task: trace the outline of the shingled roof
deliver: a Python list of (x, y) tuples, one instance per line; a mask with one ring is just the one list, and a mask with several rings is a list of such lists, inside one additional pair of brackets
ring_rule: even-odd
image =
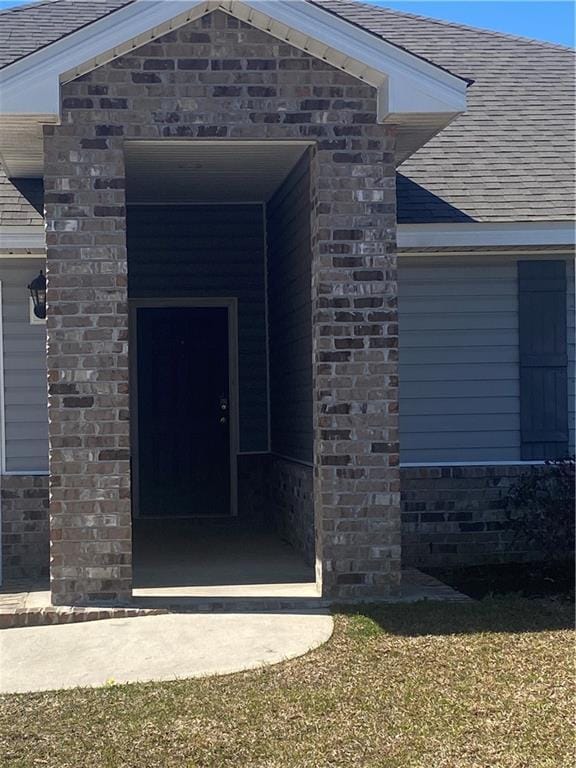
[(0, 69), (12, 63), (123, 7), (134, 0), (39, 0), (41, 1), (6, 9), (0, 13)]
[[(566, 221), (574, 219), (574, 53), (565, 47), (413, 15), (350, 0), (308, 0), (318, 6), (456, 74), (474, 81), (468, 91), (469, 110), (399, 167), (398, 190), (399, 222), (420, 222), (480, 221), (485, 222), (536, 221)], [(45, 0), (0, 12), (0, 67), (7, 65), (128, 4), (126, 0)]]
[(399, 189), (399, 218), (403, 221), (454, 221), (469, 217), (477, 221), (508, 221), (569, 220), (574, 218), (573, 184), (574, 180), (574, 53), (568, 48), (380, 8), (376, 6), (344, 0), (315, 0), (316, 4), (475, 82), (468, 90), (468, 111), (402, 165)]

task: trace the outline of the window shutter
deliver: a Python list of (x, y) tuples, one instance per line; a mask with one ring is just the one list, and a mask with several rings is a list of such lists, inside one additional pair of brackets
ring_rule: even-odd
[(518, 261), (519, 317), (521, 458), (525, 460), (543, 460), (565, 457), (568, 452), (567, 338), (566, 273), (565, 261)]

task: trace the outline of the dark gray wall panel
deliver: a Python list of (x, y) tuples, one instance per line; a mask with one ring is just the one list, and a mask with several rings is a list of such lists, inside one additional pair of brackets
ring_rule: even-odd
[(562, 260), (518, 261), (520, 382), (521, 441), (521, 458), (527, 460), (536, 460), (562, 458), (568, 451), (568, 383), (566, 273), (566, 263)]
[(193, 205), (189, 206), (135, 206), (129, 208), (127, 224), (129, 298), (234, 297), (238, 299), (238, 335), (240, 434), (240, 451), (255, 452), (268, 450), (267, 364), (263, 207), (259, 205)]
[(271, 445), (273, 453), (311, 463), (313, 456), (311, 277), (310, 206), (309, 158), (305, 155), (267, 206), (268, 276), (271, 403)]

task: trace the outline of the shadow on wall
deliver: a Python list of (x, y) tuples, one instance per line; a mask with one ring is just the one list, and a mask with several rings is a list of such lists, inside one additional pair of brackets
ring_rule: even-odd
[[(398, 223), (451, 222), (473, 222), (475, 219), (402, 174), (398, 173), (396, 179), (397, 191)], [(44, 199), (43, 178), (13, 178), (9, 180), (14, 186), (36, 210), (42, 216)]]
[(11, 178), (10, 182), (40, 215), (43, 216), (44, 198), (43, 178)]
[[(397, 191), (398, 223), (463, 222), (473, 222), (475, 219), (402, 174), (398, 173), (396, 179)], [(11, 182), (41, 216), (43, 213), (43, 202), (44, 198), (43, 179), (39, 178), (25, 178), (21, 179), (11, 178)]]
[(397, 219), (399, 224), (416, 223), (434, 223), (451, 222), (455, 223), (474, 222), (473, 218), (402, 174), (398, 173), (396, 177), (397, 201)]
[(336, 607), (336, 611), (356, 617), (355, 633), (367, 637), (382, 633), (407, 637), (476, 634), (481, 633), (530, 633), (554, 630), (572, 629), (574, 625), (573, 616), (573, 606), (567, 601), (538, 604), (538, 611), (532, 608), (533, 601), (517, 598), (495, 598), (465, 603), (454, 603), (430, 601), (411, 604), (366, 605), (362, 610)]

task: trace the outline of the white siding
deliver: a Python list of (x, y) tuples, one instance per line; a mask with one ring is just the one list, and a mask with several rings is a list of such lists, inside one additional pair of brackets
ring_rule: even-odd
[(46, 471), (48, 467), (47, 385), (46, 380), (46, 334), (44, 325), (34, 325), (29, 323), (29, 293), (26, 286), (45, 265), (43, 259), (1, 259), (0, 264), (0, 281), (2, 285), (2, 308), (4, 371), (4, 409), (6, 444), (6, 471)]

